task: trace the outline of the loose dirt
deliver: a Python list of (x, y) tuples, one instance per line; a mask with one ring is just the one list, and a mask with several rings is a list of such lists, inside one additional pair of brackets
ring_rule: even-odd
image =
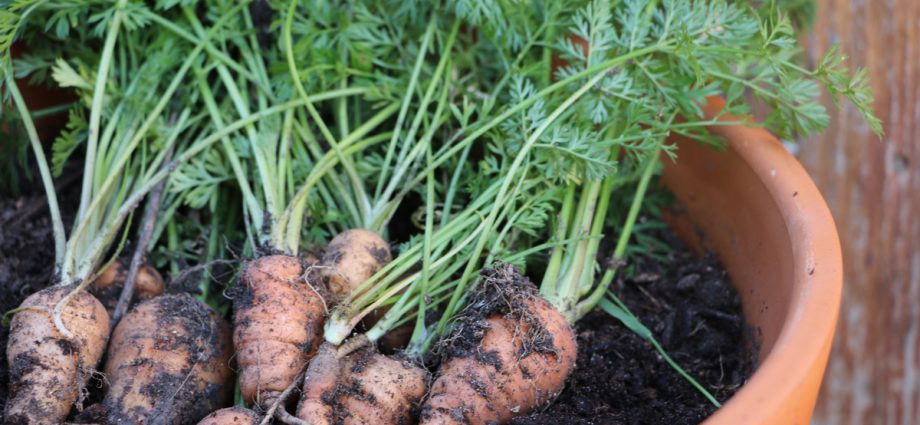
[[(627, 277), (614, 283), (613, 290), (654, 334), (672, 358), (723, 402), (731, 397), (754, 371), (756, 362), (752, 335), (742, 316), (740, 300), (727, 275), (713, 255), (700, 258), (691, 255), (674, 235), (664, 234), (664, 238), (675, 250), (665, 258), (639, 257), (626, 267), (635, 267)], [(578, 356), (576, 369), (560, 397), (544, 411), (513, 420), (516, 425), (569, 424), (616, 424), (669, 425), (700, 424), (716, 408), (668, 365), (652, 346), (605, 313), (596, 310), (577, 324)]]

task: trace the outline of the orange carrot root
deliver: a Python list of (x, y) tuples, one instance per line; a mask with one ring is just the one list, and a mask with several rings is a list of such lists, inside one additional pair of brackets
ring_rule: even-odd
[(382, 238), (372, 231), (364, 229), (351, 229), (337, 235), (328, 245), (322, 259), (323, 272), (327, 285), (334, 296), (339, 299), (343, 298), (351, 294), (356, 287), (372, 276), (381, 268), (393, 259), (388, 245)]
[(230, 407), (218, 410), (210, 414), (199, 422), (198, 425), (256, 425), (259, 419), (258, 415), (251, 410), (241, 407)]
[(303, 394), (298, 410), (298, 418), (314, 425), (336, 424), (355, 425), (359, 424), (392, 425), (413, 423), (421, 400), (425, 395), (429, 378), (427, 371), (413, 363), (380, 354), (373, 347), (366, 347), (339, 359), (332, 347), (324, 345), (312, 361), (306, 375)]
[(345, 425), (371, 424), (384, 425), (396, 425), (414, 422), (421, 400), (426, 395), (429, 376), (427, 371), (413, 363), (377, 353), (372, 347), (355, 352), (343, 360), (342, 390), (337, 397), (337, 414)]
[[(532, 284), (507, 265), (500, 265), (496, 269), (484, 272), (484, 295), (470, 302), (470, 308), (458, 320), (457, 330), (444, 348), (446, 354), (421, 413), (421, 424), (480, 424), (505, 423), (515, 416), (528, 414), (556, 397), (563, 388), (567, 377), (574, 368), (576, 357), (576, 343), (574, 333), (562, 314), (548, 302), (537, 294)], [(505, 305), (495, 306), (496, 301)]]
[[(110, 315), (114, 311), (128, 274), (128, 269), (120, 260), (115, 260), (111, 265), (107, 267), (91, 285), (88, 289), (103, 304)], [(152, 266), (145, 264), (139, 270), (136, 278), (134, 298), (135, 302), (140, 302), (161, 295), (165, 292), (165, 282), (159, 272)]]
[(288, 387), (293, 383), (315, 350), (319, 340), (326, 314), (323, 300), (314, 288), (304, 281), (302, 264), (297, 258), (283, 255), (261, 257), (247, 264), (234, 299), (234, 331), (233, 338), (240, 370), (240, 389), (246, 402), (266, 408)]
[(341, 369), (334, 347), (327, 343), (320, 346), (316, 354), (311, 361), (305, 374), (302, 395), (297, 411), (297, 417), (311, 424), (318, 425), (330, 424), (334, 423), (333, 406), (329, 401), (334, 397)]
[(227, 404), (232, 394), (230, 359), (232, 352), (229, 326), (214, 310), (186, 294), (176, 294), (157, 297), (139, 304), (120, 321), (113, 332), (105, 366), (109, 389), (103, 402), (106, 408), (108, 424), (134, 423), (188, 423), (197, 421), (212, 411)]
[(101, 303), (88, 293), (82, 292), (75, 294), (64, 308), (61, 315), (63, 324), (75, 335), (74, 339), (67, 340), (54, 326), (51, 309), (71, 291), (73, 287), (50, 287), (35, 293), (24, 300), (20, 308), (25, 309), (13, 315), (7, 349), (7, 360), (10, 367), (10, 398), (7, 403), (5, 415), (7, 424), (49, 424), (62, 422), (70, 411), (71, 407), (82, 398), (82, 391), (104, 352), (109, 333), (109, 317)]

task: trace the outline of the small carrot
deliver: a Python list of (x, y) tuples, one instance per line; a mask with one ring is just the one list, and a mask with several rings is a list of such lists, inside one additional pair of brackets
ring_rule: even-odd
[(63, 325), (75, 335), (71, 339), (61, 334), (55, 324), (52, 316), (54, 307), (72, 291), (72, 287), (55, 286), (38, 291), (24, 300), (19, 310), (12, 318), (7, 352), (7, 360), (10, 367), (10, 395), (5, 411), (6, 424), (49, 424), (63, 421), (75, 403), (79, 401), (85, 386), (93, 370), (102, 358), (109, 335), (109, 317), (101, 303), (89, 293), (79, 292), (72, 296), (62, 311), (61, 318)]
[(381, 268), (392, 260), (392, 255), (388, 244), (378, 235), (370, 230), (357, 228), (344, 231), (330, 241), (322, 258), (323, 274), (330, 290), (336, 298), (340, 299), (349, 295), (361, 284), (372, 276)]
[[(129, 270), (120, 260), (116, 260), (104, 270), (100, 276), (94, 281), (88, 289), (105, 307), (110, 316), (116, 306)], [(165, 283), (159, 272), (149, 264), (145, 264), (139, 269), (136, 279), (134, 298), (138, 303), (165, 293)]]

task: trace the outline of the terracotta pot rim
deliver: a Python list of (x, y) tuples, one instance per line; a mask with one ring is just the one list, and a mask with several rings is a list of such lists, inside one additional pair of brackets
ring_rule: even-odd
[[(814, 400), (825, 368), (839, 313), (842, 290), (842, 261), (839, 237), (830, 211), (823, 197), (806, 171), (775, 137), (765, 129), (737, 125), (713, 127), (709, 130), (726, 138), (730, 150), (742, 159), (767, 190), (781, 215), (791, 249), (792, 281), (789, 302), (781, 329), (768, 354), (761, 359), (757, 369), (741, 389), (704, 423), (710, 425), (799, 423), (801, 418), (809, 419), (814, 406)], [(710, 119), (726, 105), (722, 98), (713, 98), (704, 109)], [(719, 120), (738, 121), (737, 116), (721, 115)]]

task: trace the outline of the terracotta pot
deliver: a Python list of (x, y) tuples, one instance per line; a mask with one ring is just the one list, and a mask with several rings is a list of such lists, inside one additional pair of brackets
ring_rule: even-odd
[[(706, 421), (705, 425), (760, 425), (807, 424), (810, 419), (826, 366), (838, 315), (842, 288), (842, 262), (838, 235), (830, 212), (823, 198), (805, 170), (774, 136), (762, 129), (736, 125), (712, 127), (711, 131), (728, 139), (728, 150), (720, 151), (693, 141), (674, 139), (679, 146), (677, 163), (667, 160), (662, 182), (674, 192), (682, 208), (672, 219), (675, 229), (696, 249), (710, 249), (717, 253), (741, 295), (745, 316), (755, 330), (759, 344), (759, 366), (747, 383), (721, 408)], [(704, 109), (710, 118), (725, 105), (723, 99), (711, 99)], [(739, 120), (731, 116), (722, 116), (722, 120)]]

